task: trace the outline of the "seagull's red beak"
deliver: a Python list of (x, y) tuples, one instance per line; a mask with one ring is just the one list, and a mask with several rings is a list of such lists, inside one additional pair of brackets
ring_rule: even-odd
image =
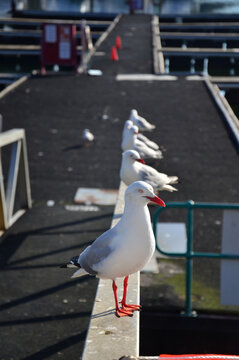
[(137, 161), (143, 164), (145, 164), (145, 161), (141, 158), (139, 159), (137, 159)]
[(163, 207), (164, 207), (166, 206), (163, 200), (158, 197), (156, 195), (153, 197), (146, 196), (146, 198), (147, 198), (151, 201), (158, 204), (159, 205)]

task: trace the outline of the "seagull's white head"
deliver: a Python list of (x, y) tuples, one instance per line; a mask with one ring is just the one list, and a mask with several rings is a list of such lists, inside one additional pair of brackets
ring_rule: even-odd
[(145, 162), (140, 156), (138, 152), (134, 150), (127, 150), (122, 154), (123, 160), (124, 160), (128, 162), (135, 163), (133, 162), (137, 161), (141, 163), (145, 164)]
[(133, 125), (133, 121), (129, 120), (128, 119), (125, 123), (124, 128), (127, 129), (125, 128), (130, 129)]
[(132, 117), (133, 116), (137, 116), (138, 114), (137, 110), (136, 109), (132, 109), (131, 112)]
[(139, 129), (138, 126), (134, 125), (135, 126), (130, 127), (129, 131), (132, 136), (137, 135), (139, 133)]
[(137, 181), (128, 186), (128, 187), (125, 193), (125, 198), (126, 202), (128, 200), (143, 204), (146, 204), (151, 201), (159, 205), (164, 207), (166, 206), (163, 200), (159, 198), (159, 197), (155, 195), (153, 189), (151, 185), (143, 181)]

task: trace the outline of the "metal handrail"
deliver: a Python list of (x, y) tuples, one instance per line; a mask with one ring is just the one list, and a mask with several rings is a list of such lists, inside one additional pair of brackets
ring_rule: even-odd
[(81, 19), (81, 48), (82, 46), (81, 53), (81, 63), (79, 67), (78, 68), (78, 73), (87, 73), (88, 67), (88, 63), (91, 57), (95, 51), (95, 47), (93, 45), (91, 30), (85, 19)]
[(176, 253), (168, 252), (161, 250), (156, 240), (156, 247), (159, 252), (164, 255), (171, 257), (181, 257), (186, 258), (186, 297), (185, 316), (193, 316), (194, 314), (192, 310), (192, 272), (193, 258), (205, 258), (228, 259), (239, 259), (239, 255), (229, 254), (223, 254), (207, 252), (193, 252), (193, 228), (194, 212), (193, 214), (195, 208), (218, 209), (224, 209), (239, 210), (239, 204), (229, 203), (213, 203), (195, 202), (191, 200), (185, 202), (171, 202), (167, 203), (165, 208), (159, 207), (155, 212), (153, 218), (153, 230), (155, 235), (155, 239), (157, 239), (157, 226), (158, 218), (161, 212), (166, 209), (171, 208), (187, 208), (187, 219), (186, 223), (187, 235), (187, 247), (186, 252)]
[[(13, 129), (0, 134), (0, 234), (11, 226), (20, 216), (24, 214), (27, 208), (31, 208), (32, 204), (31, 195), (29, 171), (28, 165), (26, 141), (24, 129)], [(8, 145), (11, 145), (11, 154), (7, 179), (6, 190), (4, 184), (4, 177), (2, 165), (2, 148)], [(21, 186), (21, 195), (22, 201), (21, 208), (14, 213), (14, 207), (16, 195), (17, 183), (19, 179)]]

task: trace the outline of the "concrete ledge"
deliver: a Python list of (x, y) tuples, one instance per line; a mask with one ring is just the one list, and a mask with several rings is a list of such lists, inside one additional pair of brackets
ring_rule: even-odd
[[(112, 288), (112, 281), (108, 280), (100, 280), (98, 286), (94, 305), (92, 313), (87, 336), (83, 353), (83, 360), (106, 360), (119, 359), (124, 356), (129, 355), (136, 359), (139, 355), (139, 312), (135, 310), (133, 317), (129, 317), (117, 318), (115, 314), (115, 306)], [(139, 283), (140, 285), (139, 273), (129, 276), (129, 284), (127, 298), (127, 302), (132, 303), (139, 304)], [(111, 227), (115, 226), (121, 217), (124, 209), (124, 194), (126, 187), (121, 181), (117, 202), (116, 204)], [(122, 285), (123, 281), (117, 281), (119, 299), (121, 297)]]

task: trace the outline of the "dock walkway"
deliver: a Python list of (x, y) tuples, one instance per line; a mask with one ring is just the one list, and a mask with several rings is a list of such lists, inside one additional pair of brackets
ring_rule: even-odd
[[(3, 116), (3, 130), (23, 127), (26, 131), (33, 203), (33, 207), (0, 239), (1, 272), (0, 277), (1, 317), (0, 321), (1, 333), (1, 358), (18, 360), (81, 358), (97, 284), (97, 279), (86, 278), (71, 281), (69, 273), (57, 267), (72, 256), (78, 254), (98, 236), (110, 226), (114, 206), (104, 207), (100, 206), (98, 211), (69, 211), (67, 205), (72, 205), (75, 192), (78, 187), (117, 189), (120, 183), (119, 174), (121, 159), (120, 143), (123, 125), (131, 109), (135, 108), (158, 127), (149, 137), (167, 149), (163, 160), (157, 166), (160, 171), (179, 176), (178, 193), (164, 193), (160, 196), (166, 201), (194, 200), (203, 201), (238, 202), (239, 196), (238, 179), (239, 175), (238, 154), (224, 121), (203, 81), (189, 81), (183, 78), (177, 80), (132, 80), (131, 74), (153, 74), (153, 59), (151, 25), (152, 17), (148, 15), (122, 16), (118, 24), (101, 45), (90, 63), (91, 69), (101, 69), (103, 76), (73, 75), (61, 75), (30, 78), (0, 100), (0, 111)], [(95, 145), (86, 148), (81, 146), (81, 133), (84, 128), (89, 128), (95, 135)], [(111, 62), (110, 53), (117, 35), (121, 35), (122, 43), (118, 62)], [(152, 301), (148, 287), (146, 295), (142, 288), (141, 305), (157, 306), (157, 297)], [(54, 200), (55, 206), (47, 206), (47, 200)], [(123, 81), (117, 80), (120, 74), (126, 75)], [(162, 344), (158, 344), (160, 350), (165, 351)]]

